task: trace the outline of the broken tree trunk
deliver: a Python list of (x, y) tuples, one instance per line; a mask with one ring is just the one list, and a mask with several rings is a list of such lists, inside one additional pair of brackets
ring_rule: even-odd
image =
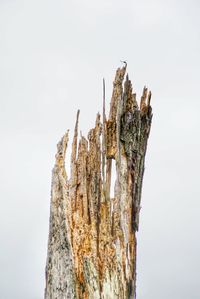
[[(65, 168), (65, 157), (68, 140), (68, 131), (57, 145), (56, 162), (53, 171), (51, 199), (50, 225), (47, 262), (46, 269), (46, 280), (45, 299), (134, 299), (136, 292), (136, 231), (138, 230), (142, 183), (144, 168), (144, 162), (148, 138), (150, 130), (152, 115), (150, 103), (151, 95), (145, 86), (139, 108), (136, 100), (136, 96), (133, 92), (131, 82), (127, 75), (123, 86), (124, 77), (126, 72), (126, 65), (122, 68), (117, 70), (113, 86), (113, 91), (108, 120), (105, 114), (105, 100), (103, 107), (103, 119), (102, 124), (98, 113), (96, 120), (95, 128), (91, 129), (87, 139), (82, 136), (78, 139), (78, 125), (79, 111), (77, 117), (71, 155), (71, 172), (69, 180)], [(110, 195), (112, 162), (116, 165), (116, 173), (114, 199)]]

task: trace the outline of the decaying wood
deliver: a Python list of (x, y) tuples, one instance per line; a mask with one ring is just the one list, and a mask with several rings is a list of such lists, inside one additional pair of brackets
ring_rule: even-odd
[[(46, 270), (46, 280), (45, 299), (134, 299), (136, 291), (136, 233), (138, 229), (144, 162), (148, 138), (150, 130), (152, 115), (150, 103), (151, 93), (144, 87), (139, 109), (135, 95), (132, 90), (132, 84), (127, 75), (123, 85), (127, 65), (117, 70), (113, 86), (113, 91), (108, 120), (105, 114), (105, 93), (104, 93), (103, 116), (102, 122), (99, 114), (97, 115), (95, 127), (90, 130), (87, 138), (81, 136), (78, 142), (78, 125), (79, 111), (78, 111), (72, 147), (70, 179), (67, 177), (65, 166), (65, 157), (68, 140), (68, 131), (57, 145), (56, 161), (53, 171), (51, 201), (50, 225), (48, 251)], [(116, 168), (116, 176), (114, 198), (110, 197), (110, 190), (112, 175), (112, 162)]]

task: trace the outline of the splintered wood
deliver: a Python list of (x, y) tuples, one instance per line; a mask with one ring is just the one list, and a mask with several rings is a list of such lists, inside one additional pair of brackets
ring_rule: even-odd
[[(97, 114), (95, 127), (90, 130), (87, 138), (81, 136), (78, 141), (78, 127), (79, 111), (78, 111), (72, 147), (70, 179), (66, 174), (65, 165), (65, 157), (68, 140), (68, 131), (58, 144), (55, 165), (53, 170), (49, 238), (46, 271), (46, 280), (45, 299), (134, 299), (136, 292), (136, 233), (138, 229), (144, 162), (148, 138), (150, 130), (152, 115), (152, 110), (150, 105), (151, 93), (144, 87), (139, 109), (136, 99), (136, 95), (132, 90), (132, 84), (127, 75), (123, 85), (126, 70), (126, 66), (117, 70), (114, 82), (109, 116), (106, 120), (104, 101), (103, 117)], [(112, 177), (112, 162), (116, 168), (116, 176), (114, 194), (114, 199), (110, 195), (110, 189)]]

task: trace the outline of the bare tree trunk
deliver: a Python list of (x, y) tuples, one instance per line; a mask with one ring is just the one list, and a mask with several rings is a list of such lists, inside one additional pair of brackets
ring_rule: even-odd
[[(104, 101), (103, 124), (98, 113), (95, 128), (91, 129), (86, 140), (82, 135), (78, 143), (78, 111), (72, 148), (70, 180), (68, 179), (65, 169), (65, 156), (68, 140), (68, 131), (57, 145), (56, 162), (53, 170), (51, 203), (50, 226), (46, 272), (46, 280), (45, 299), (124, 299), (134, 299), (136, 291), (136, 231), (138, 230), (142, 183), (144, 168), (144, 162), (148, 138), (150, 130), (152, 116), (150, 103), (151, 93), (144, 88), (139, 108), (136, 100), (136, 96), (132, 91), (132, 86), (127, 74), (123, 87), (126, 66), (117, 70), (113, 86), (113, 93), (110, 108), (109, 118), (106, 120)], [(110, 196), (112, 162), (116, 168), (116, 176), (114, 198)]]

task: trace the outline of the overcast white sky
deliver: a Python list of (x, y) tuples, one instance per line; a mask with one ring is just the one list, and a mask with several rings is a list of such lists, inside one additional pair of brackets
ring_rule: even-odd
[(43, 299), (45, 263), (46, 259), (49, 217), (51, 173), (57, 142), (67, 129), (72, 129), (74, 125), (76, 110), (81, 109), (81, 128), (85, 134), (94, 122), (97, 110), (101, 110), (102, 88), (102, 78), (105, 77), (107, 86), (107, 108), (110, 98), (113, 78), (115, 70), (120, 64), (120, 60), (127, 60), (130, 77), (139, 98), (144, 84), (151, 88), (153, 95), (152, 102), (154, 114), (146, 161), (140, 227), (138, 238), (138, 260), (137, 273), (138, 299), (200, 299), (200, 293), (200, 184), (199, 177), (200, 159), (199, 120), (200, 100), (199, 92), (200, 80), (200, 2), (196, 0), (103, 0), (99, 1), (91, 0), (0, 0), (0, 136), (1, 140), (0, 155), (0, 204), (0, 299)]

